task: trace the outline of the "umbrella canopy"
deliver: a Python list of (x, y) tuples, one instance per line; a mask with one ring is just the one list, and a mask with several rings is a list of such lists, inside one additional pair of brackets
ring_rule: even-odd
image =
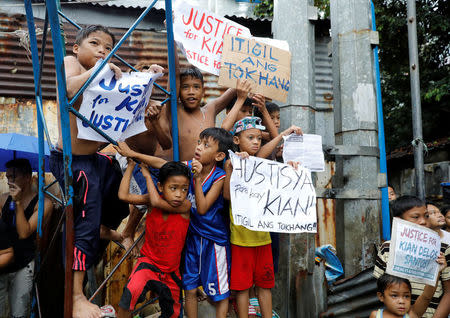
[[(20, 134), (12, 133), (7, 133), (3, 134), (0, 134), (0, 171), (6, 171), (5, 165), (9, 160), (23, 158), (29, 160), (33, 171), (38, 171), (39, 149), (38, 138), (32, 136), (28, 136)], [(44, 143), (45, 159), (45, 171), (49, 171), (48, 160), (50, 153), (49, 148), (47, 143)]]

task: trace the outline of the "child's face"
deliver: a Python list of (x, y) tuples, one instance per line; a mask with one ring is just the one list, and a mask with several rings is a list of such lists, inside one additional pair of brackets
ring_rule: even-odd
[(447, 229), (449, 229), (450, 227), (450, 210), (447, 210), (445, 216), (445, 220)]
[(243, 105), (240, 110), (237, 116), (236, 121), (236, 122), (246, 117), (250, 117), (252, 116), (253, 106), (245, 105)]
[(424, 226), (429, 227), (429, 217), (428, 212), (425, 206), (420, 206), (422, 207), (415, 207), (409, 210), (408, 210), (402, 214), (401, 218), (407, 221)]
[(200, 79), (189, 76), (184, 76), (181, 78), (180, 89), (180, 98), (182, 103), (184, 107), (190, 110), (194, 110), (194, 109), (199, 107), (204, 94), (204, 89), (202, 83)]
[(223, 152), (219, 152), (218, 145), (218, 141), (210, 137), (206, 137), (199, 140), (195, 150), (194, 157), (197, 160), (203, 165), (213, 163), (224, 159), (225, 155)]
[(88, 37), (82, 40), (81, 44), (74, 44), (73, 49), (73, 53), (77, 55), (77, 58), (80, 64), (87, 69), (89, 69), (93, 67), (99, 59), (104, 59), (111, 51), (113, 47), (113, 41), (111, 36), (101, 31), (96, 31), (91, 33), (90, 33)]
[(396, 195), (394, 189), (392, 187), (388, 187), (388, 200), (391, 201), (396, 200)]
[(435, 205), (428, 204), (427, 207), (427, 211), (429, 216), (429, 220), (430, 228), (433, 229), (441, 229), (445, 224), (445, 219), (444, 217), (438, 208), (439, 207), (433, 206)]
[(273, 122), (276, 127), (278, 131), (280, 127), (280, 113), (279, 111), (275, 111), (271, 113), (270, 112), (270, 116)]
[(411, 292), (407, 284), (403, 282), (399, 284), (392, 284), (386, 288), (383, 294), (378, 292), (377, 295), (381, 302), (383, 302), (386, 308), (385, 310), (397, 316), (402, 317), (410, 310), (411, 304)]
[(169, 176), (166, 181), (162, 184), (158, 183), (158, 188), (160, 192), (162, 192), (164, 199), (173, 207), (177, 207), (181, 206), (187, 195), (189, 187), (189, 182), (190, 180), (186, 177), (182, 175)]
[(259, 150), (261, 148), (262, 134), (260, 130), (256, 128), (251, 128), (241, 132), (238, 136), (234, 136), (233, 142), (238, 145), (241, 152), (246, 152), (253, 157)]

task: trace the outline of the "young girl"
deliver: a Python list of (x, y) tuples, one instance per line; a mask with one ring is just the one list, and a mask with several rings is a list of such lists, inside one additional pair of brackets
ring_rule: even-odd
[[(231, 227), (231, 233), (230, 237), (232, 262), (231, 260), (231, 274), (230, 285), (231, 289), (237, 291), (236, 297), (238, 313), (239, 318), (244, 318), (248, 317), (249, 300), (249, 289), (254, 285), (256, 286), (262, 317), (272, 317), (272, 299), (271, 290), (274, 286), (274, 273), (271, 246), (271, 240), (269, 232), (259, 232), (249, 230), (242, 226), (235, 225), (233, 219), (230, 206)], [(284, 136), (294, 133), (299, 134), (303, 133), (299, 127), (293, 126), (283, 132), (262, 147), (261, 148), (262, 132), (265, 128), (261, 124), (261, 119), (258, 117), (246, 117), (236, 122), (233, 128), (233, 141), (239, 149), (238, 155), (242, 158), (248, 158), (249, 155), (264, 158), (269, 156)], [(230, 200), (230, 179), (233, 168), (229, 159), (225, 165), (226, 175), (223, 194), (224, 198)]]
[[(435, 291), (437, 284), (433, 286), (426, 285), (422, 293), (413, 305), (411, 305), (411, 291), (412, 289), (409, 280), (387, 274), (383, 274), (377, 281), (377, 295), (380, 301), (385, 305), (385, 309), (379, 309), (372, 312), (369, 318), (419, 318), (425, 313)], [(440, 264), (440, 272), (444, 269), (446, 265), (445, 259), (442, 252), (436, 261)]]

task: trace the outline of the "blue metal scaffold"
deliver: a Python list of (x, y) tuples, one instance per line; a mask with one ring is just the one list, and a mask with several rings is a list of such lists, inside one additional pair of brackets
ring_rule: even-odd
[[(41, 51), (41, 55), (39, 55), (31, 0), (24, 0), (32, 57), (37, 112), (39, 151), (39, 189), (38, 236), (42, 237), (42, 225), (44, 209), (44, 195), (48, 195), (57, 200), (64, 205), (64, 212), (59, 223), (58, 229), (65, 214), (66, 238), (66, 251), (73, 251), (73, 199), (74, 193), (72, 185), (73, 178), (72, 171), (72, 159), (69, 112), (79, 118), (113, 144), (118, 144), (76, 110), (73, 105), (100, 71), (109, 61), (113, 56), (130, 68), (135, 71), (137, 70), (115, 53), (154, 6), (157, 0), (153, 0), (122, 37), (97, 69), (89, 78), (73, 98), (69, 101), (66, 94), (66, 81), (64, 65), (65, 46), (61, 34), (59, 15), (80, 30), (80, 27), (60, 10), (58, 0), (45, 0), (46, 10)], [(57, 83), (57, 95), (59, 108), (61, 131), (63, 143), (64, 173), (65, 186), (63, 194), (61, 201), (46, 190), (50, 185), (44, 185), (44, 136), (52, 149), (42, 107), (42, 97), (41, 80), (48, 26), (50, 26), (53, 45)], [(173, 160), (179, 161), (177, 110), (177, 100), (175, 66), (175, 55), (172, 18), (172, 5), (171, 0), (165, 0), (165, 11), (167, 31), (169, 78), (170, 87), (168, 91), (155, 83), (156, 86), (169, 96), (162, 103), (164, 104), (170, 100), (172, 122)], [(64, 318), (72, 318), (72, 302), (73, 274), (70, 265), (66, 265), (65, 276)], [(142, 237), (141, 235), (123, 257), (110, 274), (91, 297), (90, 301), (94, 298), (121, 263)], [(73, 264), (73, 252), (65, 253), (65, 264)], [(35, 288), (35, 304), (39, 304), (37, 288)], [(156, 300), (156, 298), (144, 304), (141, 308)], [(54, 241), (54, 236), (50, 242)]]

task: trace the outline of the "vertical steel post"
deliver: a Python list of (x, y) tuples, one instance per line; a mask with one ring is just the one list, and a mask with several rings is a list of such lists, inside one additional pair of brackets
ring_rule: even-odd
[(416, 9), (415, 0), (407, 0), (407, 14), (408, 36), (409, 59), (410, 69), (411, 102), (412, 104), (412, 116), (414, 155), (415, 177), (416, 195), (422, 199), (425, 199), (424, 174), (423, 144), (422, 125), (422, 117), (420, 91), (419, 64), (418, 55), (417, 30)]
[(39, 60), (35, 27), (34, 18), (32, 9), (31, 0), (25, 0), (24, 2), (27, 20), (32, 58), (33, 71), (34, 79), (37, 114), (38, 141), (39, 153), (38, 187), (38, 219), (37, 232), (40, 238), (42, 235), (42, 223), (44, 208), (44, 183), (45, 179), (44, 146), (43, 124), (42, 120), (43, 116), (42, 111), (42, 93), (39, 76), (40, 72)]
[(169, 70), (170, 92), (171, 109), (172, 127), (173, 154), (173, 160), (178, 162), (179, 158), (179, 141), (178, 130), (177, 107), (177, 93), (176, 89), (175, 56), (175, 52), (173, 30), (172, 7), (172, 0), (165, 0), (165, 8), (167, 32), (168, 58)]
[(64, 63), (64, 44), (62, 40), (56, 1), (52, 0), (46, 0), (47, 14), (48, 14), (53, 44), (57, 82), (58, 101), (60, 113), (61, 132), (63, 141), (64, 180), (65, 186), (64, 190), (66, 206), (66, 218), (65, 275), (64, 315), (64, 318), (68, 318), (72, 317), (72, 312), (73, 274), (72, 270), (73, 258), (73, 246), (74, 242), (73, 231), (73, 196), (74, 194), (72, 184), (73, 179), (72, 168), (72, 153), (71, 146), (70, 123), (68, 108), (69, 107), (66, 92), (66, 83)]
[[(385, 178), (386, 186), (381, 188), (382, 198), (381, 197), (382, 217), (382, 236), (383, 240), (390, 240), (391, 235), (390, 216), (389, 206), (388, 189), (387, 167), (385, 143), (383, 109), (382, 104), (380, 72), (378, 50), (378, 45), (375, 45), (373, 49), (375, 73), (376, 85), (377, 110), (378, 132), (378, 141), (380, 153), (380, 173), (386, 176)], [(376, 31), (375, 9), (372, 0), (370, 1), (372, 16), (372, 30)]]

